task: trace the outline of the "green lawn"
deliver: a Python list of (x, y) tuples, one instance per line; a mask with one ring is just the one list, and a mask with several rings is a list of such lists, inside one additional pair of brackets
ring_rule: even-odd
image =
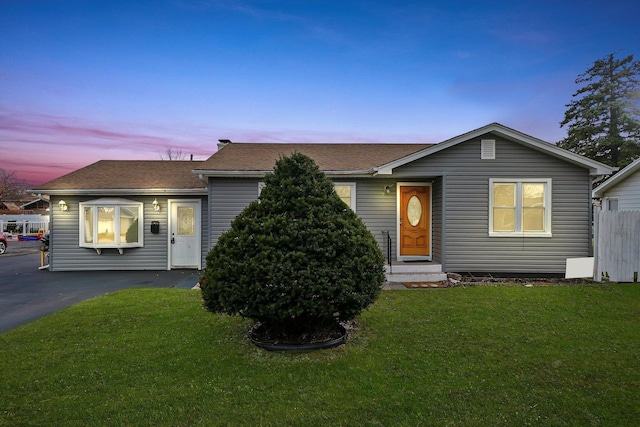
[(344, 348), (301, 354), (270, 353), (253, 347), (245, 337), (249, 323), (238, 318), (214, 315), (203, 311), (198, 291), (167, 289), (128, 290), (91, 300), (0, 335), (0, 425), (76, 425), (80, 426), (147, 425), (187, 426), (200, 425), (398, 426), (467, 425), (487, 426), (506, 425), (637, 425), (640, 415), (640, 285), (610, 285), (540, 287), (490, 286), (414, 291), (387, 291), (358, 321), (358, 327)]

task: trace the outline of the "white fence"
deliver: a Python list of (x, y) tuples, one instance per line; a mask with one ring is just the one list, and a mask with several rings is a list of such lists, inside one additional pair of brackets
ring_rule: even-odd
[(49, 215), (0, 215), (0, 230), (5, 233), (9, 233), (15, 236), (20, 235), (36, 235), (42, 229), (48, 232), (49, 226)]
[(599, 281), (605, 278), (613, 282), (631, 282), (640, 280), (640, 211), (603, 211), (598, 212), (596, 227), (596, 272), (595, 279)]

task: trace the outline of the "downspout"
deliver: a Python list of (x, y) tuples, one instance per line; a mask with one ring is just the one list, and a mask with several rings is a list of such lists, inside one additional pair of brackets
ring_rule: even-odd
[(600, 282), (602, 278), (599, 272), (600, 270), (598, 262), (599, 233), (599, 214), (601, 210), (601, 199), (594, 201), (593, 205), (594, 221), (594, 269), (594, 281)]
[(592, 209), (590, 209), (590, 224), (592, 224), (592, 233), (589, 240), (590, 244), (589, 247), (590, 251), (589, 255), (594, 258), (593, 276), (593, 280), (597, 282), (601, 282), (601, 275), (597, 272), (599, 271), (598, 262), (599, 232), (599, 213), (601, 209), (602, 199), (600, 198), (595, 198), (593, 192), (593, 183), (594, 179), (590, 176), (589, 182), (591, 191), (591, 205)]
[(589, 251), (588, 256), (594, 256), (594, 247), (598, 247), (595, 245), (596, 233), (596, 225), (594, 221), (595, 215), (594, 211), (595, 207), (592, 196), (593, 192), (593, 179), (590, 174), (589, 178), (589, 182), (590, 196), (592, 207), (589, 211), (589, 223), (592, 224), (591, 232), (589, 234)]
[(443, 272), (447, 272), (446, 261), (446, 242), (447, 230), (446, 223), (447, 225), (446, 214), (446, 175), (443, 174), (441, 177), (441, 240), (441, 262), (440, 262)]

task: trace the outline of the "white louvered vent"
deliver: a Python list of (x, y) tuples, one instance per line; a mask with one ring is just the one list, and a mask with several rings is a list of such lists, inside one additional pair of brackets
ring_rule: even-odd
[(481, 159), (495, 159), (495, 140), (491, 139), (489, 140), (481, 140)]

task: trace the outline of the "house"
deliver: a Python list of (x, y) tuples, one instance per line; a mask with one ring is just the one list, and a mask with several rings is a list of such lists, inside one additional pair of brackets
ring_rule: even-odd
[(0, 201), (0, 214), (40, 214), (44, 215), (48, 214), (49, 204), (49, 200), (47, 196), (40, 195), (29, 195), (25, 194), (16, 199)]
[(49, 266), (52, 271), (77, 270), (165, 270), (177, 268), (201, 269), (206, 250), (208, 219), (207, 189), (204, 182), (191, 172), (200, 163), (195, 161), (106, 161), (100, 161), (51, 181), (32, 190), (50, 195), (51, 209), (51, 235), (49, 247)]
[(26, 200), (20, 205), (20, 209), (26, 213), (39, 214), (43, 215), (47, 215), (49, 210), (49, 197), (41, 194), (26, 196), (25, 198)]
[(612, 177), (596, 188), (593, 192), (593, 197), (597, 199), (602, 199), (602, 208), (609, 211), (630, 210), (640, 210), (640, 157)]
[(595, 206), (596, 215), (594, 223), (595, 233), (595, 279), (599, 281), (605, 278), (612, 281), (621, 282), (639, 282), (640, 265), (640, 158), (636, 160), (593, 190), (593, 198), (601, 202)]
[[(183, 197), (198, 202), (200, 213), (188, 218), (196, 222), (190, 230), (201, 230), (200, 262), (189, 264), (193, 268), (201, 268), (207, 252), (230, 225), (233, 218), (258, 197), (265, 174), (271, 171), (280, 156), (300, 152), (311, 157), (335, 184), (337, 193), (361, 218), (376, 238), (396, 274), (436, 271), (523, 274), (560, 274), (564, 272), (566, 258), (590, 256), (591, 247), (591, 185), (593, 177), (612, 173), (612, 168), (499, 124), (494, 123), (437, 144), (277, 144), (221, 142), (218, 151), (204, 162), (186, 162), (186, 166), (169, 166), (178, 162), (135, 162), (136, 166), (127, 166), (127, 162), (100, 162), (43, 185), (36, 191), (51, 194), (52, 207), (65, 202), (66, 210), (52, 209), (51, 269), (177, 268), (182, 265), (171, 260), (180, 220), (174, 206), (181, 206)], [(161, 186), (148, 184), (146, 177), (159, 177), (157, 168), (177, 168), (173, 177), (181, 186), (167, 177)], [(139, 218), (138, 234), (129, 241), (124, 229), (133, 223), (133, 218)], [(122, 223), (118, 227), (104, 209), (111, 206)], [(130, 171), (127, 175), (106, 175), (108, 167)], [(152, 220), (157, 220), (160, 232), (154, 235), (152, 231)], [(154, 213), (152, 201), (157, 201), (161, 211)]]
[(21, 236), (36, 236), (48, 230), (49, 226), (49, 200), (47, 196), (39, 195), (32, 196), (24, 194), (14, 199), (0, 202), (0, 231), (11, 237), (17, 239)]

